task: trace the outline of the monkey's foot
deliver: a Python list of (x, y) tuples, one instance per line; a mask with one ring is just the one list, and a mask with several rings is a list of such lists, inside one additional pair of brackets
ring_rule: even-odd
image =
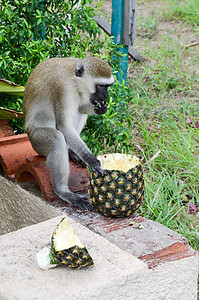
[(64, 201), (71, 205), (80, 208), (78, 209), (87, 210), (93, 210), (93, 206), (92, 205), (89, 201), (89, 199), (87, 195), (83, 195), (70, 192), (56, 192), (57, 195)]

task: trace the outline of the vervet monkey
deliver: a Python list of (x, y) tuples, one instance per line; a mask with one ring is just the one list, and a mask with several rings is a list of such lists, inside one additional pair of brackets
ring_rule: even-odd
[(97, 172), (102, 172), (100, 162), (91, 152), (81, 138), (80, 134), (85, 124), (88, 115), (95, 114), (100, 115), (106, 113), (107, 109), (106, 102), (108, 95), (108, 88), (114, 81), (111, 68), (108, 63), (97, 57), (88, 57), (81, 60), (76, 58), (53, 58), (39, 63), (30, 75), (25, 89), (23, 109), (25, 120), (25, 127), (31, 143), (34, 149), (38, 154), (47, 157), (46, 162), (51, 174), (54, 192), (63, 200), (72, 205), (82, 209), (92, 209), (92, 206), (88, 200), (88, 196), (72, 193), (68, 187), (69, 168), (68, 153), (67, 148), (70, 148), (70, 154), (76, 155), (92, 169)]

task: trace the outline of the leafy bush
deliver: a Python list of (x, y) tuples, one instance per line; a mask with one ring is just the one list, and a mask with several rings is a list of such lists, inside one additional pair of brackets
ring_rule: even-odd
[(33, 68), (41, 61), (47, 58), (53, 57), (74, 56), (82, 57), (86, 55), (86, 52), (94, 53), (98, 53), (103, 46), (99, 38), (100, 34), (100, 30), (95, 22), (92, 18), (94, 15), (94, 9), (87, 4), (91, 1), (87, 0), (83, 0), (78, 4), (79, 0), (66, 1), (64, 0), (36, 0), (32, 1), (22, 0), (2, 0), (0, 3), (0, 78), (5, 78), (13, 81), (21, 85), (25, 85), (29, 75)]

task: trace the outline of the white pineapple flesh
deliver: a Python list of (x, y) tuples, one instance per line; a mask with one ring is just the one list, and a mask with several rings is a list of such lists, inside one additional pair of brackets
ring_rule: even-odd
[(98, 158), (101, 163), (101, 167), (102, 169), (111, 170), (119, 170), (124, 172), (128, 172), (128, 170), (129, 170), (140, 164), (139, 158), (134, 155), (128, 155), (119, 153), (116, 153), (112, 154), (107, 154), (98, 156)]
[(82, 248), (84, 247), (79, 238), (75, 234), (73, 229), (68, 220), (65, 218), (59, 225), (59, 226), (56, 230), (53, 236), (53, 241), (55, 250), (57, 251), (61, 251), (61, 250), (70, 248), (76, 245)]

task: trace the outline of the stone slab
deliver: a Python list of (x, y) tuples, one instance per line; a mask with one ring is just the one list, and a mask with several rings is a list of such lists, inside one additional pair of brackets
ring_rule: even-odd
[[(145, 299), (150, 300), (174, 300), (178, 299), (189, 300), (196, 300), (197, 291), (198, 259), (197, 253), (193, 251), (182, 236), (157, 223), (145, 219), (140, 216), (133, 216), (129, 218), (118, 219), (106, 218), (95, 212), (85, 212), (67, 207), (63, 209), (72, 217), (70, 221), (77, 234), (88, 250), (94, 260), (95, 266), (81, 270), (72, 270), (65, 267), (58, 267), (52, 270), (46, 271), (39, 269), (36, 262), (36, 254), (45, 244), (49, 242), (52, 234), (61, 217), (16, 230), (21, 227), (36, 223), (60, 214), (60, 211), (50, 206), (39, 198), (23, 190), (16, 184), (0, 176), (0, 193), (1, 229), (10, 231), (17, 230), (17, 231), (2, 235), (0, 239), (0, 299), (7, 300), (74, 299), (85, 299), (108, 300), (113, 298), (117, 300), (141, 300)], [(144, 229), (137, 229), (141, 224)]]
[(150, 300), (174, 300), (178, 299), (189, 300), (196, 300), (196, 293), (198, 260), (196, 256), (193, 256), (176, 261), (172, 261), (158, 266), (154, 269), (148, 269), (146, 264), (129, 253), (121, 249), (114, 244), (75, 221), (70, 219), (71, 224), (79, 238), (87, 248), (95, 263), (93, 267), (77, 270), (72, 270), (64, 266), (60, 266), (54, 269), (44, 271), (39, 268), (36, 261), (36, 254), (48, 241), (49, 243), (52, 233), (62, 217), (58, 217), (47, 221), (21, 229), (17, 231), (0, 236), (0, 250), (1, 254), (0, 259), (0, 299), (7, 300), (41, 300), (52, 299), (61, 300), (69, 299), (78, 300), (82, 299), (95, 300), (141, 300), (145, 299)]

